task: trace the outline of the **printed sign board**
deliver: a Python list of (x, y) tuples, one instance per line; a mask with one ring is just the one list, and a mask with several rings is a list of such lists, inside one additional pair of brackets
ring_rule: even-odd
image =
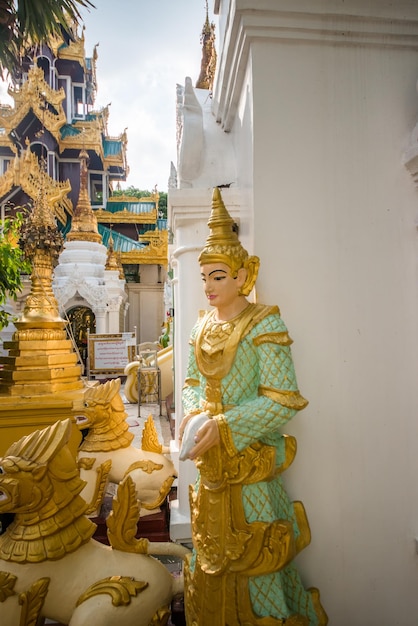
[(88, 365), (89, 375), (107, 374), (108, 375), (123, 375), (126, 365), (135, 359), (136, 343), (135, 333), (118, 333), (114, 334), (89, 334), (88, 339)]

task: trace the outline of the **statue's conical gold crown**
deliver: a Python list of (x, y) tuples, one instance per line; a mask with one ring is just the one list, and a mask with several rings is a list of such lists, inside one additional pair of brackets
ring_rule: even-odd
[(213, 191), (211, 216), (208, 222), (210, 233), (206, 240), (206, 244), (199, 257), (199, 264), (224, 263), (230, 267), (233, 276), (236, 276), (237, 271), (243, 267), (247, 270), (247, 279), (242, 291), (243, 295), (248, 295), (255, 283), (260, 262), (258, 257), (255, 256), (249, 257), (248, 253), (242, 246), (234, 229), (234, 222), (227, 210), (222, 199), (220, 190), (217, 186)]

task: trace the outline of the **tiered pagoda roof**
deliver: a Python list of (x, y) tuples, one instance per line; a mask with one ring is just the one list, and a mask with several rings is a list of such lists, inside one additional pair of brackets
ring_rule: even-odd
[(109, 199), (105, 209), (96, 209), (94, 212), (105, 246), (112, 237), (115, 250), (120, 253), (121, 263), (126, 264), (155, 264), (167, 266), (168, 262), (168, 232), (166, 226), (166, 220), (159, 217), (158, 205), (159, 195), (155, 190), (152, 195), (140, 198), (124, 195), (114, 196)]
[(0, 176), (0, 203), (6, 205), (12, 198), (15, 205), (33, 203), (36, 197), (28, 187), (20, 193), (17, 188), (18, 184), (10, 169), (16, 169), (16, 155), (20, 158), (24, 149), (46, 160), (46, 167), (52, 188), (56, 182), (70, 184), (68, 203), (56, 214), (63, 226), (72, 214), (72, 206), (78, 202), (78, 158), (81, 149), (88, 151), (89, 169), (103, 175), (100, 185), (126, 180), (128, 169), (126, 155), (127, 141), (126, 130), (116, 137), (109, 136), (107, 129), (109, 106), (97, 111), (93, 107), (97, 87), (96, 78), (96, 68), (97, 52), (96, 47), (92, 58), (86, 58), (84, 52), (84, 36), (79, 37), (74, 33), (74, 40), (53, 38), (47, 43), (40, 46), (35, 57), (27, 56), (23, 58), (22, 73), (9, 88), (8, 92), (14, 102), (14, 106), (0, 105), (0, 172), (5, 172), (6, 178)]
[[(126, 179), (129, 170), (126, 157), (127, 147), (126, 129), (118, 136), (108, 135), (109, 104), (99, 110), (94, 109), (97, 86), (96, 73), (97, 45), (91, 58), (85, 58), (84, 35), (78, 36), (74, 30), (73, 37), (53, 38), (37, 48), (36, 55), (23, 57), (21, 74), (8, 91), (14, 102), (13, 106), (0, 105), (0, 174), (0, 202), (6, 214), (13, 214), (13, 206), (34, 206), (40, 186), (44, 189), (45, 201), (58, 219), (60, 231), (64, 234), (70, 233), (81, 193), (88, 194), (83, 203), (91, 203), (99, 228), (96, 237), (107, 245), (112, 235), (114, 248), (124, 264), (150, 264), (167, 265), (168, 239), (165, 220), (160, 219), (158, 208), (159, 195), (156, 190), (149, 197), (111, 196), (113, 186)], [(82, 152), (86, 167), (84, 192), (80, 186), (80, 156)]]

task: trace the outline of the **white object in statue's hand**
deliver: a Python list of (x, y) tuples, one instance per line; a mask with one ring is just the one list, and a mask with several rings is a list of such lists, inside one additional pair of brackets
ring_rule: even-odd
[(183, 461), (188, 459), (191, 450), (196, 444), (195, 438), (196, 434), (199, 429), (205, 422), (209, 420), (208, 413), (202, 412), (192, 417), (188, 422), (185, 428), (183, 435), (182, 442), (179, 455), (179, 459)]

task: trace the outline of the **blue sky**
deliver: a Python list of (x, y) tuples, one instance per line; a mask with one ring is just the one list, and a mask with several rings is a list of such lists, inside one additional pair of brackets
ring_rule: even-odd
[[(122, 188), (131, 186), (151, 190), (157, 183), (158, 191), (167, 191), (171, 160), (176, 166), (176, 83), (184, 85), (185, 77), (190, 76), (194, 85), (199, 75), (201, 58), (201, 32), (206, 16), (206, 0), (96, 0), (92, 0), (96, 8), (82, 11), (85, 27), (85, 46), (86, 56), (91, 56), (95, 44), (99, 43), (98, 50), (97, 72), (98, 90), (96, 100), (96, 109), (111, 103), (108, 129), (109, 135), (118, 136), (127, 126), (129, 175)], [(0, 84), (0, 102), (9, 102), (5, 96), (6, 86)], [(209, 1), (209, 19), (214, 20), (211, 10), (213, 3)]]
[(171, 160), (176, 166), (176, 83), (184, 84), (186, 75), (195, 83), (200, 72), (201, 52), (200, 36), (206, 15), (205, 0), (113, 0), (92, 0), (96, 7), (89, 12), (84, 11), (86, 56), (91, 56), (95, 44), (99, 42), (97, 69), (98, 90), (96, 104), (99, 108), (111, 102), (108, 132), (116, 136), (128, 127), (128, 159), (130, 173), (124, 187), (132, 186), (151, 190), (156, 183), (160, 191), (167, 191)]

